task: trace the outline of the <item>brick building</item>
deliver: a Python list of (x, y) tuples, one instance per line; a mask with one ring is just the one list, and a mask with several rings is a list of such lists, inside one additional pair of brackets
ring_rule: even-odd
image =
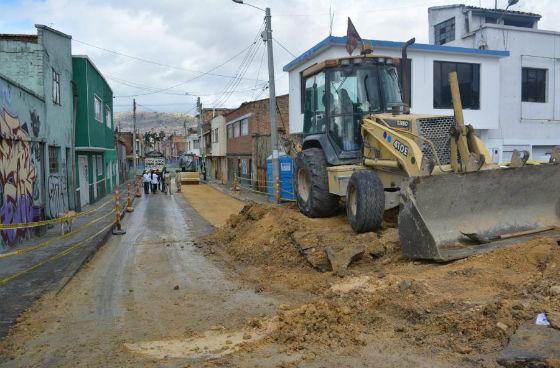
[[(243, 186), (250, 186), (259, 190), (266, 190), (266, 159), (271, 154), (270, 131), (269, 98), (261, 100), (246, 102), (236, 109), (225, 115), (227, 144), (227, 178), (230, 183), (236, 175)], [(277, 96), (277, 123), (279, 134), (289, 134), (288, 108), (288, 95)]]

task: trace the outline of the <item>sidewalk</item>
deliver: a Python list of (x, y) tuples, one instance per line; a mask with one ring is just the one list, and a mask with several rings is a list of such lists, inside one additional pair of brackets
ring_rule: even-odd
[(230, 196), (246, 203), (253, 202), (264, 204), (268, 204), (272, 203), (268, 201), (267, 193), (257, 193), (240, 186), (238, 191), (234, 191), (230, 190), (230, 186), (215, 180), (208, 180), (206, 183), (216, 189)]
[[(73, 219), (72, 232), (62, 235), (60, 222), (51, 226), (45, 235), (33, 238), (7, 251), (0, 253), (0, 315), (0, 339), (8, 333), (10, 327), (21, 313), (46, 292), (59, 290), (67, 283), (86, 261), (90, 259), (104, 242), (110, 234), (115, 220), (114, 192), (113, 192), (91, 206), (84, 207), (83, 213), (95, 208), (99, 209)], [(120, 186), (121, 196), (121, 210), (126, 206), (126, 183)]]

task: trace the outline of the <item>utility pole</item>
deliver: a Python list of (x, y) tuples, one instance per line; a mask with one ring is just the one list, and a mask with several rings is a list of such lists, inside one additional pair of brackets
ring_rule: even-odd
[(271, 140), (272, 159), (273, 183), (275, 190), (275, 197), (277, 204), (280, 200), (280, 185), (279, 178), (280, 174), (278, 142), (278, 132), (276, 118), (276, 112), (277, 108), (276, 103), (274, 71), (273, 56), (273, 45), (271, 21), (271, 12), (269, 7), (263, 9), (248, 3), (245, 3), (244, 0), (231, 0), (236, 3), (246, 5), (264, 12), (265, 14), (265, 30), (263, 34), (263, 41), (265, 41), (267, 45), (267, 49), (269, 78), (269, 102), (270, 118)]
[(137, 165), (137, 158), (136, 129), (136, 102), (134, 98), (133, 100), (133, 140), (132, 144), (133, 154), (133, 169), (134, 175), (136, 175)]
[(266, 30), (265, 28), (268, 57), (269, 85), (269, 99), (270, 121), (271, 137), (272, 159), (273, 183), (275, 190), (275, 198), (277, 203), (280, 201), (279, 184), (280, 169), (279, 164), (278, 135), (276, 116), (276, 112), (277, 108), (276, 104), (275, 85), (273, 51), (271, 19), (270, 7), (265, 9), (265, 16)]
[(201, 158), (201, 162), (200, 167), (201, 172), (205, 177), (205, 153), (203, 141), (203, 131), (202, 108), (202, 104), (199, 96), (197, 99), (198, 120), (198, 124), (199, 146), (199, 150)]

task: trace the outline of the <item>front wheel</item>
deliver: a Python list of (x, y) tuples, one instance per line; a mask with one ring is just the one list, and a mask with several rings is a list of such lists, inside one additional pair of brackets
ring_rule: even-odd
[(385, 201), (384, 188), (383, 184), (375, 172), (371, 170), (361, 170), (353, 173), (348, 183), (346, 203), (347, 218), (353, 230), (357, 233), (364, 233), (380, 229), (382, 224), (385, 205)]
[(338, 196), (334, 195), (329, 192), (328, 182), (327, 163), (323, 151), (319, 148), (310, 148), (298, 153), (296, 160), (296, 168), (295, 183), (297, 202), (299, 208), (302, 213), (309, 217), (327, 217), (332, 215), (335, 211), (338, 205)]

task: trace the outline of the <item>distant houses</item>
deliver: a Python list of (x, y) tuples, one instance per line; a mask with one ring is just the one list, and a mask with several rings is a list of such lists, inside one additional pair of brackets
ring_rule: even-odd
[[(236, 178), (241, 186), (251, 188), (262, 192), (266, 192), (266, 161), (271, 152), (269, 98), (242, 103), (238, 108), (217, 110), (203, 109), (204, 124), (203, 137), (207, 177), (212, 180), (216, 180), (223, 183), (232, 183)], [(278, 130), (281, 135), (289, 134), (289, 109), (288, 94), (276, 97)]]

